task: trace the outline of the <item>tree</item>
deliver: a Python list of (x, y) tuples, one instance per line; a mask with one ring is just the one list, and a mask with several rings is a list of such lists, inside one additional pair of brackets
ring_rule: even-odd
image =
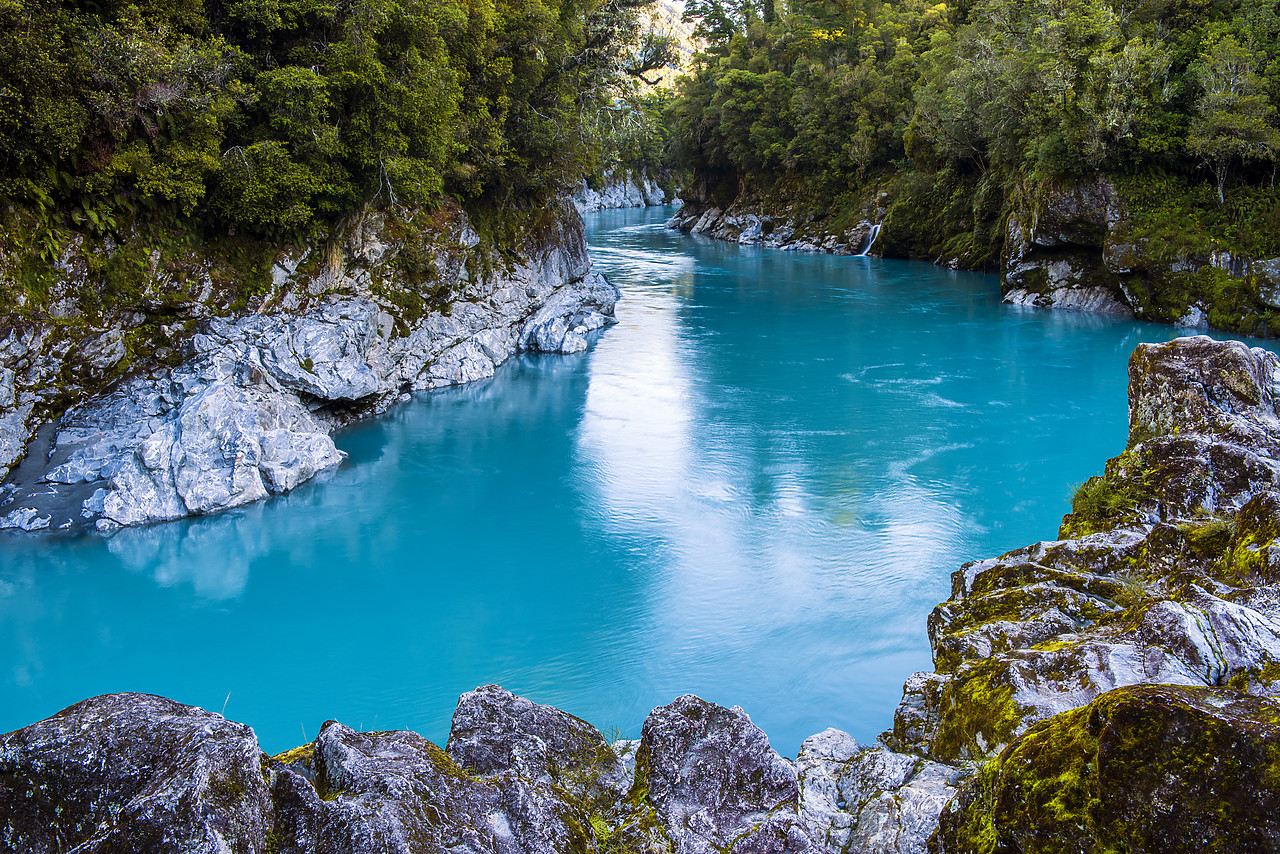
[(1224, 189), (1229, 170), (1236, 161), (1261, 160), (1274, 162), (1280, 149), (1280, 134), (1274, 126), (1276, 114), (1265, 93), (1263, 82), (1256, 72), (1257, 60), (1255, 53), (1227, 35), (1211, 46), (1202, 57), (1198, 78), (1203, 91), (1195, 106), (1195, 112), (1187, 142), (1188, 150), (1208, 163), (1216, 177), (1218, 202), (1225, 205)]

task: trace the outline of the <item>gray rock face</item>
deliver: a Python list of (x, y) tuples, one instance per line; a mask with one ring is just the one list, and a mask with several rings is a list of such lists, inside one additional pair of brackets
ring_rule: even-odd
[(529, 780), (572, 788), (587, 781), (585, 772), (590, 768), (593, 797), (607, 792), (616, 800), (624, 796), (630, 783), (623, 762), (595, 727), (558, 709), (537, 704), (494, 685), (488, 685), (462, 695), (454, 713), (447, 751), (450, 757), (469, 773), (485, 776), (509, 771)]
[(604, 209), (615, 209), (665, 205), (672, 199), (648, 172), (644, 171), (638, 175), (610, 173), (604, 176), (604, 186), (599, 190), (591, 188), (585, 178), (575, 190), (571, 201), (581, 214)]
[[(407, 391), (434, 389), (491, 377), (497, 366), (519, 350), (570, 354), (586, 349), (590, 335), (612, 322), (617, 289), (590, 269), (580, 218), (562, 222), (543, 247), (530, 248), (523, 262), (484, 282), (465, 279), (460, 256), (477, 239), (464, 219), (455, 238), (459, 251), (439, 256), (437, 268), (456, 278), (446, 285), (464, 296), (446, 313), (430, 313), (408, 329), (373, 294), (315, 299), (295, 311), (208, 320), (191, 339), (188, 358), (177, 368), (136, 377), (107, 394), (70, 409), (60, 421), (45, 466), (0, 501), (0, 526), (29, 528), (39, 519), (58, 527), (90, 523), (102, 530), (216, 512), (286, 492), (345, 459), (328, 434), (357, 417), (380, 413)], [(0, 464), (11, 446), (25, 446), (31, 408), (19, 407), (0, 419)], [(350, 257), (379, 262), (391, 251), (372, 224), (353, 236)], [(327, 289), (357, 294), (367, 285), (368, 271), (354, 265), (345, 281), (331, 276)], [(282, 305), (297, 300), (298, 289), (288, 290), (290, 271), (281, 267)]]
[(799, 814), (800, 789), (796, 768), (771, 749), (767, 738), (740, 708), (727, 709), (686, 694), (669, 705), (655, 709), (644, 723), (636, 770), (647, 786), (647, 796), (678, 854), (708, 854), (712, 852), (798, 852), (815, 850), (807, 829)]
[(1035, 211), (1025, 211), (1010, 217), (1006, 236), (1002, 288), (1005, 303), (1133, 317), (1134, 311), (1127, 300), (1120, 274), (1130, 272), (1132, 249), (1115, 244), (1114, 235), (1123, 217), (1119, 196), (1108, 178), (1101, 177), (1048, 190)]
[(1280, 491), (1280, 423), (1276, 410), (1280, 362), (1272, 353), (1240, 344), (1197, 337), (1138, 347), (1130, 361), (1130, 442), (1126, 452), (1108, 463), (1105, 475), (1084, 485), (1056, 541), (1040, 543), (991, 559), (969, 563), (953, 574), (952, 597), (933, 611), (928, 624), (937, 672), (908, 679), (890, 746), (945, 762), (991, 757), (1038, 722), (1087, 704), (1117, 688), (1152, 683), (1196, 687), (1229, 685), (1263, 697), (1280, 695), (1273, 662), (1280, 661)]
[(785, 213), (772, 214), (747, 201), (736, 202), (727, 209), (696, 201), (687, 201), (666, 224), (668, 228), (745, 245), (758, 245), (792, 251), (845, 255), (874, 254), (876, 247), (874, 241), (885, 213), (881, 198), (864, 212), (868, 217), (840, 233), (828, 233), (822, 225), (797, 220)]
[(454, 763), (442, 749), (412, 732), (358, 733), (336, 722), (327, 722), (314, 744), (271, 763), (272, 793), (275, 799), (277, 851), (281, 854), (379, 854), (433, 851), (472, 852), (479, 854), (542, 854), (591, 849), (590, 823), (550, 787), (505, 770), (490, 779), (472, 777)]
[(260, 750), (251, 729), (208, 712), (149, 695), (121, 693), (87, 700), (27, 728), (0, 737), (0, 845), (7, 850), (38, 854), (60, 852), (180, 852), (186, 853), (263, 852), (271, 826), (272, 809), (260, 768)]
[(940, 812), (956, 793), (960, 783), (970, 772), (911, 755), (895, 753), (881, 745), (862, 747), (849, 734), (830, 729), (808, 738), (801, 747), (797, 763), (802, 794), (801, 815), (827, 851), (866, 854), (923, 854), (938, 825)]

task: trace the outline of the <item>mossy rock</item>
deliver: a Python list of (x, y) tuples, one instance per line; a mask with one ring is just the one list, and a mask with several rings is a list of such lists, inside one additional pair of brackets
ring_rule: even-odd
[(943, 813), (938, 838), (947, 852), (1094, 852), (1227, 854), (1275, 850), (1280, 839), (1280, 704), (1225, 688), (1144, 685), (1115, 689), (1080, 709), (1068, 711), (1035, 726), (991, 761)]

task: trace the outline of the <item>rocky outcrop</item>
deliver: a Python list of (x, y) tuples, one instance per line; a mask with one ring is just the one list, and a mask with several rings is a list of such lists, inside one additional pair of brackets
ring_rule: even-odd
[[(592, 186), (592, 182), (584, 179), (574, 191), (571, 201), (581, 214), (604, 209), (616, 209), (665, 205), (674, 201), (674, 193), (646, 170), (633, 171), (625, 170), (615, 170), (607, 173), (597, 182), (599, 186)], [(668, 179), (667, 185), (673, 183)]]
[(249, 727), (224, 720), (221, 716), (151, 695), (121, 694), (93, 698), (69, 707), (50, 718), (0, 737), (0, 848), (34, 854), (61, 852), (189, 852), (193, 854), (222, 854), (229, 851), (257, 853), (266, 850), (273, 823), (272, 805), (263, 776), (257, 740)]
[(1276, 748), (1280, 730), (1280, 704), (1223, 688), (1143, 685), (1116, 690), (1075, 711), (1063, 714), (1033, 727), (981, 773), (981, 781), (952, 802), (943, 815), (938, 841), (944, 850), (963, 852), (1083, 852), (1124, 851), (1140, 854), (1272, 851), (1280, 837), (1280, 765)]
[(812, 850), (808, 829), (799, 816), (800, 793), (797, 769), (771, 749), (766, 737), (740, 708), (726, 709), (687, 694), (667, 706), (655, 709), (645, 721), (637, 758), (637, 783), (645, 787), (646, 797), (666, 831), (675, 854), (705, 854), (722, 851), (747, 852), (799, 852)]
[[(1149, 797), (1230, 789), (1240, 810), (1231, 821), (1266, 810), (1275, 793), (1267, 780), (1237, 782), (1224, 762), (1177, 765), (1177, 733), (1197, 728), (1196, 716), (1231, 707), (1213, 738), (1275, 738), (1273, 698), (1280, 697), (1280, 557), (1280, 419), (1276, 415), (1280, 359), (1261, 349), (1198, 337), (1138, 347), (1130, 361), (1130, 438), (1128, 448), (1079, 489), (1056, 541), (1036, 544), (993, 559), (969, 563), (952, 575), (953, 596), (934, 610), (927, 623), (937, 671), (909, 678), (887, 744), (894, 750), (961, 767), (989, 761), (979, 777), (966, 783), (942, 836), (947, 851), (1096, 850), (1189, 850), (1195, 829), (1181, 826), (1178, 845), (1148, 830), (1157, 826)], [(1163, 756), (1170, 781), (1117, 780), (1102, 802), (1127, 803), (1097, 828), (1097, 839), (1057, 848), (1092, 801), (1078, 790), (1062, 791), (1063, 761), (1045, 747), (1079, 749), (1086, 720), (1091, 747), (1071, 757), (1073, 773), (1088, 774), (1108, 761), (1102, 732), (1121, 725), (1153, 733), (1152, 757)], [(1058, 831), (1036, 829), (1056, 809), (1065, 817)], [(1126, 748), (1131, 759), (1142, 752), (1140, 740)], [(1121, 818), (1131, 827), (1138, 836), (1123, 836)], [(1130, 718), (1139, 707), (1146, 719), (1139, 725)], [(1213, 812), (1212, 797), (1206, 793), (1202, 810)], [(1256, 850), (1245, 844), (1223, 850)]]
[(1005, 303), (1094, 312), (1132, 318), (1133, 314), (1120, 275), (1133, 272), (1124, 265), (1133, 254), (1132, 248), (1116, 243), (1117, 226), (1123, 221), (1122, 205), (1113, 184), (1104, 177), (1091, 181), (1050, 188), (1035, 205), (1024, 205), (1008, 217), (1002, 287)]
[(849, 735), (831, 729), (806, 741), (797, 763), (783, 759), (741, 709), (727, 709), (689, 695), (651, 712), (639, 740), (610, 743), (589, 723), (490, 685), (462, 695), (445, 750), (412, 732), (358, 732), (329, 720), (312, 743), (273, 757), (261, 755), (251, 730), (213, 714), (149, 695), (125, 694), (92, 698), (0, 740), (0, 843), (21, 851), (242, 852), (291, 854), (374, 854), (449, 851), (479, 854), (553, 854), (618, 851), (778, 854), (785, 852), (920, 852), (954, 786), (954, 768), (857, 744)]
[(875, 241), (884, 212), (883, 208), (876, 205), (863, 213), (867, 215), (846, 227), (834, 227), (829, 223), (783, 209), (771, 212), (752, 200), (742, 198), (722, 208), (712, 201), (687, 200), (667, 223), (667, 227), (684, 232), (747, 245), (758, 245), (785, 250), (842, 255), (874, 254)]
[(954, 796), (961, 781), (968, 776), (968, 771), (915, 756), (893, 752), (883, 745), (861, 746), (849, 734), (831, 728), (804, 741), (797, 760), (802, 797), (801, 814), (822, 850), (866, 854), (916, 854), (925, 850), (938, 825), (940, 811)]
[[(387, 280), (397, 275), (397, 248), (373, 215), (352, 232), (339, 264), (308, 273), (298, 259), (278, 262), (274, 289), (258, 313), (193, 320), (189, 334), (173, 333), (182, 354), (176, 365), (132, 373), (106, 393), (73, 405), (54, 425), (47, 447), (37, 448), (0, 502), (0, 527), (69, 528), (91, 523), (101, 530), (215, 512), (286, 492), (344, 459), (328, 434), (354, 419), (380, 412), (408, 393), (489, 378), (497, 366), (518, 351), (572, 353), (586, 348), (590, 335), (612, 321), (617, 290), (591, 269), (580, 220), (574, 213), (562, 212), (558, 228), (526, 243), (518, 264), (472, 277), (463, 261), (479, 241), (463, 213), (455, 209), (431, 260), (434, 292), (454, 295), (444, 308), (406, 317), (403, 293), (388, 288)], [(10, 332), (6, 363), (34, 371), (3, 415), (12, 428), (0, 438), (0, 447), (27, 446), (33, 412), (58, 362), (37, 334)]]

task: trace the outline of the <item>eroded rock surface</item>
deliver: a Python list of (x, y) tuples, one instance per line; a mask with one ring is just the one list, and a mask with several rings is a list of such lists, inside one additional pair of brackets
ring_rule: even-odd
[[(617, 290), (591, 269), (580, 219), (567, 213), (552, 232), (527, 245), (521, 262), (485, 277), (469, 277), (462, 259), (479, 240), (459, 210), (433, 260), (436, 290), (456, 294), (447, 311), (430, 311), (411, 323), (381, 292), (372, 271), (388, 268), (395, 251), (375, 221), (357, 227), (345, 249), (346, 266), (307, 277), (298, 272), (301, 259), (277, 267), (276, 293), (267, 297), (263, 312), (230, 319), (211, 317), (198, 323), (179, 364), (129, 378), (104, 395), (72, 407), (59, 419), (48, 449), (35, 449), (23, 477), (0, 500), (0, 528), (65, 528), (94, 523), (101, 530), (215, 512), (288, 491), (344, 459), (328, 434), (357, 418), (380, 412), (408, 393), (490, 378), (498, 365), (518, 351), (572, 353), (586, 349), (590, 335), (612, 322)], [(28, 442), (32, 404), (11, 393), (8, 372), (0, 378), (0, 395), (11, 404), (0, 404), (0, 465), (8, 465)], [(21, 366), (38, 344), (11, 332), (5, 346), (3, 363)]]
[(799, 815), (800, 791), (796, 768), (772, 749), (767, 738), (740, 708), (727, 709), (688, 694), (653, 711), (644, 724), (637, 762), (637, 783), (646, 786), (647, 795), (678, 854), (704, 854), (708, 852), (796, 852), (814, 850), (807, 828)]
[(272, 808), (260, 767), (260, 751), (252, 729), (214, 714), (148, 694), (117, 694), (85, 700), (41, 722), (0, 737), (0, 848), (29, 854), (133, 852), (189, 852), (193, 854), (264, 851), (272, 825)]
[(616, 209), (664, 205), (673, 198), (647, 170), (636, 174), (625, 171), (615, 171), (605, 175), (598, 189), (584, 179), (573, 193), (572, 202), (581, 214), (604, 209)]
[(741, 201), (723, 208), (711, 202), (692, 200), (685, 203), (667, 223), (667, 227), (684, 232), (747, 245), (759, 245), (791, 251), (845, 255), (867, 254), (875, 250), (874, 241), (884, 214), (883, 208), (873, 203), (867, 211), (867, 216), (849, 227), (833, 233), (823, 224), (798, 220), (788, 212), (769, 213), (750, 201)]
[(1014, 742), (943, 814), (938, 841), (947, 852), (1082, 852), (1124, 851), (1140, 854), (1274, 851), (1280, 839), (1280, 704), (1225, 688), (1142, 685), (1115, 690), (1084, 707), (1042, 722)]
[(551, 787), (505, 770), (491, 777), (476, 777), (463, 770), (438, 746), (410, 731), (359, 733), (335, 722), (327, 722), (313, 744), (275, 759), (269, 764), (276, 807), (276, 850), (282, 854), (379, 854), (441, 851), (510, 854), (589, 851), (594, 841), (588, 819)]

